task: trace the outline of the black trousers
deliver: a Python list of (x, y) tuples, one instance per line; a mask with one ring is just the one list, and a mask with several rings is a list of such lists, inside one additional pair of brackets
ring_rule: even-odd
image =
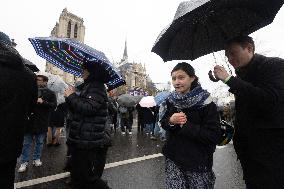
[(14, 182), (15, 174), (15, 170), (17, 159), (14, 160), (5, 162), (0, 162), (0, 188), (3, 189), (14, 189)]
[(284, 139), (284, 129), (255, 129), (249, 132), (249, 138), (243, 137), (236, 131), (234, 138), (234, 146), (242, 167), (243, 171), (244, 179), (249, 188), (256, 189), (284, 189)]
[(125, 118), (121, 118), (121, 123), (120, 121), (121, 125), (120, 124), (121, 128), (121, 131), (124, 132), (126, 131), (126, 129), (131, 132), (132, 128), (132, 123), (130, 119)]
[(69, 150), (70, 150), (71, 156), (71, 184), (73, 188), (84, 189), (95, 189), (93, 188), (100, 189), (107, 189), (109, 188), (106, 182), (104, 182), (101, 178), (105, 165), (106, 161), (107, 149), (109, 148), (97, 148), (90, 150), (84, 150), (76, 148), (72, 148), (72, 145)]
[(113, 117), (113, 118), (114, 129), (115, 133), (118, 127), (118, 124), (117, 115), (116, 113)]

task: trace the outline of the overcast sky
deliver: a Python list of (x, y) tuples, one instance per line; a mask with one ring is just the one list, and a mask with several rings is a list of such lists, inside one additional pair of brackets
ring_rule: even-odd
[[(18, 51), (26, 58), (37, 64), (40, 69), (44, 71), (45, 60), (37, 56), (32, 46), (28, 40), (29, 37), (44, 37), (49, 36), (61, 13), (64, 8), (76, 15), (84, 19), (84, 24), (86, 28), (85, 37), (85, 43), (95, 48), (104, 52), (111, 61), (118, 61), (122, 58), (125, 39), (127, 39), (129, 60), (137, 62), (145, 63), (147, 71), (154, 82), (166, 82), (170, 80), (170, 70), (177, 62), (171, 62), (163, 63), (162, 59), (157, 55), (150, 52), (153, 45), (158, 35), (163, 28), (172, 21), (180, 0), (82, 0), (78, 1), (72, 0), (51, 0), (47, 1), (35, 0), (10, 0), (1, 2), (0, 18), (1, 16), (0, 30), (6, 33), (16, 41)], [(283, 45), (284, 39), (283, 35), (284, 31), (284, 7), (278, 13), (273, 23), (251, 35), (256, 41), (257, 46), (256, 51), (267, 55), (284, 57), (284, 50)], [(212, 55), (208, 55), (191, 62), (205, 88), (214, 88), (217, 84), (210, 82), (207, 76), (208, 71), (214, 67), (214, 60)]]

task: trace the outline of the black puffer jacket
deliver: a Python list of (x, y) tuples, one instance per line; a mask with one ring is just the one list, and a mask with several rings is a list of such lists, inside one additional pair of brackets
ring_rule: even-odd
[(28, 116), (32, 110), (36, 103), (37, 97), (37, 91), (36, 78), (34, 74), (29, 72), (24, 66), (22, 59), (15, 49), (10, 48), (0, 45), (0, 162), (13, 160), (20, 155), (22, 148), (24, 132), (26, 125)]
[(109, 126), (107, 122), (108, 110), (108, 99), (105, 87), (103, 83), (92, 81), (85, 81), (85, 83), (78, 87), (82, 90), (80, 90), (80, 95), (75, 94), (75, 93), (66, 98), (66, 102), (68, 106), (69, 112), (67, 122), (69, 130), (69, 134), (67, 144), (73, 147), (83, 149), (90, 149), (100, 147), (106, 147), (111, 144), (109, 132)]
[(188, 122), (181, 128), (180, 125), (170, 126), (169, 123), (169, 119), (173, 114), (178, 112), (176, 108), (171, 104), (167, 101), (167, 110), (164, 116), (160, 122), (162, 127), (167, 131), (168, 138), (163, 148), (163, 154), (168, 158), (172, 160), (184, 170), (187, 171), (205, 171), (210, 170), (213, 164), (213, 154), (215, 150), (216, 146), (220, 139), (221, 134), (218, 114), (216, 106), (213, 102), (201, 108), (195, 107), (187, 108), (181, 110), (186, 114)]

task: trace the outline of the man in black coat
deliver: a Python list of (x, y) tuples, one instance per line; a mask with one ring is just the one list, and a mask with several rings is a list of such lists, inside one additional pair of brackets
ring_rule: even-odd
[(31, 117), (30, 125), (26, 131), (24, 138), (23, 149), (21, 159), (21, 165), (18, 172), (25, 172), (28, 164), (31, 148), (32, 148), (33, 140), (35, 141), (33, 156), (33, 165), (41, 167), (42, 163), (40, 159), (44, 141), (47, 131), (49, 123), (49, 119), (51, 111), (55, 109), (57, 102), (55, 93), (46, 87), (47, 86), (48, 78), (43, 75), (37, 75), (38, 94), (37, 103)]
[(12, 46), (10, 38), (4, 33), (0, 32), (0, 126), (0, 189), (10, 189), (14, 188), (14, 175), (17, 158), (21, 153), (25, 128), (28, 120), (28, 117), (36, 102), (37, 96), (37, 89), (35, 76), (25, 69), (22, 58), (16, 50)]
[(154, 128), (156, 120), (156, 117), (155, 108), (153, 107), (150, 108), (144, 107), (139, 106), (141, 107), (140, 112), (141, 110), (141, 122), (146, 125), (145, 126), (146, 134), (150, 134), (153, 135), (154, 133)]
[(247, 187), (251, 189), (265, 189), (263, 188), (284, 189), (284, 97), (284, 60), (279, 58), (272, 57), (267, 57), (254, 53), (255, 49), (254, 43), (252, 38), (247, 36), (240, 36), (229, 41), (226, 46), (226, 55), (230, 64), (236, 69), (236, 76), (230, 76), (222, 66), (215, 66), (214, 71), (214, 76), (227, 84), (230, 88), (230, 92), (234, 94), (236, 98), (235, 105), (236, 111), (235, 126), (234, 145), (237, 155), (240, 160), (243, 169), (244, 177)]
[(113, 97), (109, 96), (108, 97), (108, 123), (113, 125), (113, 127), (111, 127), (114, 131), (115, 132), (116, 132), (117, 126), (117, 110), (118, 112), (117, 107), (118, 107), (117, 103)]

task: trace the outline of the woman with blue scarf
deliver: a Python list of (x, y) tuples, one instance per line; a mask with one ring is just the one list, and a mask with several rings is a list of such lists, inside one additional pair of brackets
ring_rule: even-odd
[(183, 62), (177, 64), (173, 69), (171, 73), (172, 83), (175, 89), (161, 106), (159, 114), (159, 122), (163, 128), (167, 131), (167, 140), (163, 148), (163, 153), (166, 158), (166, 189), (214, 189), (215, 177), (212, 169), (213, 163), (213, 154), (220, 139), (221, 133), (219, 123), (220, 123), (216, 106), (212, 101), (209, 93), (201, 87), (199, 83), (193, 67), (187, 63)]

